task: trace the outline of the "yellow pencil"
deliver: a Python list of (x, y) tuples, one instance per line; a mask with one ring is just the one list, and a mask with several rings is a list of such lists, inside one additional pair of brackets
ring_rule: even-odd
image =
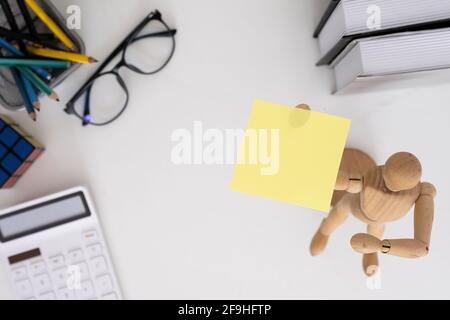
[(34, 0), (25, 0), (27, 4), (36, 15), (55, 35), (65, 46), (71, 50), (75, 49), (75, 45), (72, 41), (61, 29)]
[(27, 51), (32, 54), (38, 56), (44, 57), (61, 60), (69, 61), (77, 63), (89, 64), (99, 62), (93, 58), (86, 55), (76, 53), (50, 49), (27, 45)]

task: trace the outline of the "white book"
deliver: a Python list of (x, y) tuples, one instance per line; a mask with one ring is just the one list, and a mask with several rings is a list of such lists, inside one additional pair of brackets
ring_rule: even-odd
[[(450, 0), (341, 0), (331, 15), (318, 36), (321, 56), (324, 56), (332, 50), (344, 36), (349, 36), (364, 33), (368, 33), (377, 30), (383, 30), (448, 19), (450, 18)], [(379, 25), (371, 25), (373, 16), (379, 12)], [(375, 5), (380, 10), (374, 10)]]
[(337, 59), (333, 66), (335, 75), (337, 91), (341, 90), (359, 78), (363, 78), (390, 75), (412, 73), (416, 72), (450, 68), (450, 28), (408, 33), (402, 33), (393, 35), (357, 40), (353, 41), (341, 55)]

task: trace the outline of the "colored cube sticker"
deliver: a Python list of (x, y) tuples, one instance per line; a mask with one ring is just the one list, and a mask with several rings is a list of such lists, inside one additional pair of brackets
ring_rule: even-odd
[(9, 174), (4, 171), (5, 170), (0, 169), (0, 185), (2, 186), (9, 180), (10, 176)]
[(15, 153), (16, 154), (20, 156), (20, 158), (25, 159), (29, 157), (35, 149), (32, 144), (27, 141), (22, 139), (16, 144), (13, 150)]
[(0, 115), (0, 188), (3, 189), (11, 188), (31, 166), (37, 158), (41, 155), (45, 147), (28, 135), (9, 118), (3, 115)]
[(254, 105), (232, 180), (231, 189), (235, 191), (280, 201), (325, 212), (329, 211), (340, 164), (351, 123), (350, 120), (326, 114), (298, 109), (292, 107), (261, 101), (257, 101)]
[(10, 174), (13, 175), (16, 170), (21, 166), (22, 162), (14, 153), (10, 152), (3, 159), (1, 163), (2, 167)]
[(18, 133), (8, 126), (9, 127), (4, 128), (0, 134), (0, 140), (4, 145), (8, 147), (12, 147), (17, 141), (19, 138), (19, 137)]
[(0, 144), (0, 159), (2, 159), (8, 152), (7, 146), (6, 148), (4, 145)]

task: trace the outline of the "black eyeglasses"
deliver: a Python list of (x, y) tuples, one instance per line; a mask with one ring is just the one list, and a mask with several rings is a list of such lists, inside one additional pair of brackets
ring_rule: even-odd
[[(65, 112), (76, 116), (82, 121), (84, 125), (105, 126), (117, 120), (127, 108), (129, 100), (129, 92), (124, 80), (119, 72), (122, 67), (142, 75), (153, 75), (165, 68), (172, 58), (175, 50), (175, 39), (176, 29), (171, 29), (162, 19), (161, 13), (156, 10), (148, 15), (122, 42), (109, 56), (70, 100), (66, 105)], [(84, 103), (76, 103), (85, 94)], [(112, 64), (118, 58), (121, 53), (119, 62)], [(104, 71), (110, 66), (109, 71)]]

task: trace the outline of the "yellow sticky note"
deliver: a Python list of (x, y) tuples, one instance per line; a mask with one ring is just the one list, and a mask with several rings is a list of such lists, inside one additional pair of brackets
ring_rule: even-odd
[(231, 185), (231, 189), (235, 191), (277, 200), (325, 212), (329, 211), (336, 180), (351, 123), (351, 120), (316, 112), (308, 111), (262, 101), (255, 101), (248, 126), (239, 154)]

